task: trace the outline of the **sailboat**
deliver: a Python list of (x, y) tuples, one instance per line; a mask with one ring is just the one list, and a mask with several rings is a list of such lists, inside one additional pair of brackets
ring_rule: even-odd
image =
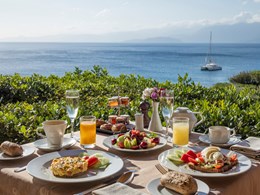
[(204, 71), (211, 71), (222, 70), (222, 67), (215, 63), (212, 59), (211, 54), (211, 50), (212, 36), (212, 32), (210, 32), (210, 38), (209, 51), (205, 61), (206, 61), (205, 65), (201, 66), (201, 70)]

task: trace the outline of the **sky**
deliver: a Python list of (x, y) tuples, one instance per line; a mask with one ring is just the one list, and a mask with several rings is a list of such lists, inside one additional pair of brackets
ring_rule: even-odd
[(138, 31), (148, 29), (159, 29), (169, 26), (178, 29), (197, 28), (204, 26), (218, 24), (231, 24), (243, 22), (249, 23), (260, 22), (260, 0), (0, 0), (0, 39), (20, 37), (38, 37), (51, 35), (82, 34), (102, 34), (116, 32)]

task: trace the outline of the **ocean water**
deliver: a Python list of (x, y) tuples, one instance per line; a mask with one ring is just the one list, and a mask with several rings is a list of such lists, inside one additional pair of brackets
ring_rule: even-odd
[(5, 75), (11, 75), (15, 73), (19, 73), (24, 76), (30, 75), (35, 73), (47, 76), (51, 74), (62, 76), (67, 72), (74, 71), (76, 66), (83, 70), (92, 69), (94, 65), (99, 65), (107, 69), (110, 75), (116, 76), (123, 74), (136, 74), (155, 79), (159, 81), (168, 81), (177, 82), (178, 75), (183, 76), (186, 72), (192, 80), (205, 86), (211, 86), (220, 82), (228, 82), (228, 78), (243, 71), (260, 70), (260, 44), (212, 44), (212, 55), (215, 62), (222, 66), (223, 70), (210, 72), (206, 71), (201, 71), (200, 68), (205, 62), (205, 58), (207, 54), (209, 45), (207, 44), (150, 44), (118, 43), (0, 43), (0, 74)]

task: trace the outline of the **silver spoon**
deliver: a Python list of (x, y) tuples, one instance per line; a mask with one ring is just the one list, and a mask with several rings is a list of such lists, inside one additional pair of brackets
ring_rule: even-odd
[(20, 172), (26, 170), (27, 165), (25, 166), (14, 169), (14, 172), (17, 172), (15, 173)]
[[(116, 182), (126, 184), (131, 182), (135, 174), (135, 170), (131, 170), (129, 171), (128, 171), (122, 174), (116, 181)], [(84, 195), (89, 193), (95, 190), (109, 185), (115, 182), (113, 180), (112, 182), (104, 183), (105, 184), (100, 184), (91, 188), (86, 190), (79, 193), (73, 194), (76, 195)]]

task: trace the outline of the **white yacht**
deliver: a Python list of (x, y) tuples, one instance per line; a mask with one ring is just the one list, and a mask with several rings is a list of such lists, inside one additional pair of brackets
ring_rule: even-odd
[(222, 70), (222, 67), (217, 64), (212, 60), (211, 53), (211, 48), (212, 36), (212, 32), (210, 32), (210, 40), (209, 51), (205, 61), (206, 61), (206, 64), (202, 66), (201, 65), (201, 70), (206, 71), (211, 71)]

